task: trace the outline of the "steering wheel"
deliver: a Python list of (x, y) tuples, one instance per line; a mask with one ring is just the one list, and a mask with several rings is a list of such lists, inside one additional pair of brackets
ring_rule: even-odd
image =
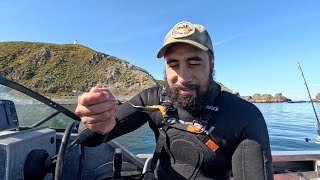
[(56, 166), (55, 170), (55, 174), (54, 179), (57, 180), (62, 180), (63, 178), (63, 167), (65, 160), (66, 151), (68, 146), (68, 142), (70, 138), (72, 131), (75, 127), (79, 125), (79, 121), (75, 121), (69, 125), (66, 129), (64, 133), (64, 135), (61, 142), (57, 156)]
[(37, 124), (34, 125), (34, 127), (39, 125), (50, 119), (52, 117), (60, 113), (61, 113), (76, 121), (71, 124), (66, 129), (60, 146), (56, 164), (55, 175), (55, 180), (60, 179), (62, 179), (63, 165), (66, 153), (69, 138), (75, 126), (78, 126), (81, 119), (77, 115), (66, 108), (57, 103), (38, 93), (20, 84), (5, 78), (0, 77), (0, 85), (3, 85), (27, 95), (39, 101), (56, 110), (58, 111)]

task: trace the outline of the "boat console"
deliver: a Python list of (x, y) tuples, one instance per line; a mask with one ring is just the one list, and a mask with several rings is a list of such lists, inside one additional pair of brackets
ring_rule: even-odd
[(0, 131), (5, 130), (14, 129), (18, 127), (19, 125), (18, 118), (15, 107), (14, 102), (9, 100), (0, 100)]
[(77, 128), (80, 118), (68, 109), (33, 91), (21, 85), (9, 80), (0, 77), (0, 179), (32, 180), (45, 179), (53, 179), (57, 180), (64, 179), (131, 179), (135, 179), (141, 176), (144, 162), (114, 141), (102, 144), (96, 147), (85, 147), (78, 143), (77, 134)]
[[(56, 153), (56, 134), (55, 130), (49, 128), (43, 127), (37, 127), (37, 128), (21, 131), (4, 131), (0, 132), (0, 163), (2, 168), (0, 168), (0, 179), (25, 179), (25, 177), (28, 177), (28, 172), (35, 171), (35, 172), (40, 171), (46, 167), (40, 167), (45, 164), (46, 158), (53, 157)], [(34, 157), (31, 157), (33, 153)], [(50, 178), (50, 176), (47, 177)]]

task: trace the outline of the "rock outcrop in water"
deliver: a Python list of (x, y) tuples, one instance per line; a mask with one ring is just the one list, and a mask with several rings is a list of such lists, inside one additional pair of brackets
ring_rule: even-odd
[(289, 99), (282, 95), (282, 93), (277, 93), (273, 96), (269, 94), (258, 94), (258, 93), (251, 96), (242, 96), (242, 98), (250, 102), (259, 103), (263, 103), (280, 102), (287, 102), (292, 100), (290, 99)]
[(320, 93), (318, 93), (315, 97), (315, 101), (320, 102)]

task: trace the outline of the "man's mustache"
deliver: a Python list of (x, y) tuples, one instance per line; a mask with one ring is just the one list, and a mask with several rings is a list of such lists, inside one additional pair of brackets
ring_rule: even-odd
[(195, 89), (199, 89), (200, 87), (200, 85), (196, 85), (194, 84), (192, 85), (173, 85), (172, 89), (173, 87), (173, 89), (182, 90)]

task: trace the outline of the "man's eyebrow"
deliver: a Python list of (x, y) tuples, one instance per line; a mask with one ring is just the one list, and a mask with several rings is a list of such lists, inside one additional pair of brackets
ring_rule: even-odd
[(169, 58), (168, 60), (167, 58), (167, 64), (173, 63), (179, 61), (176, 59)]
[(187, 58), (187, 61), (192, 61), (190, 60), (195, 61), (202, 61), (203, 59), (198, 56), (195, 56)]

